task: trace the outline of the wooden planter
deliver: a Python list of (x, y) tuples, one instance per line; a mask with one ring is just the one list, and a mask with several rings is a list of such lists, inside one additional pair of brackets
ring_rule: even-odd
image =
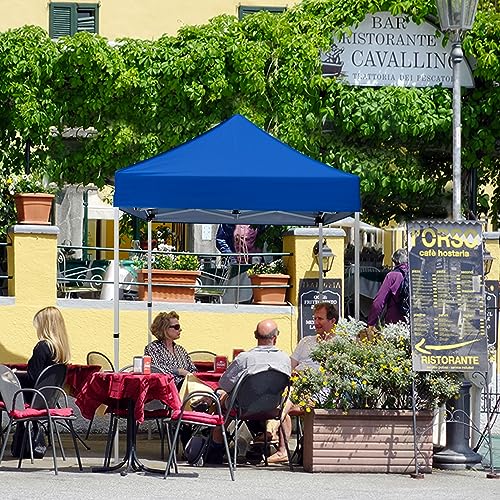
[(266, 304), (270, 305), (277, 304), (285, 304), (286, 291), (290, 276), (282, 274), (258, 274), (250, 276), (251, 284), (256, 286), (275, 285), (284, 285), (284, 288), (253, 288), (253, 303), (260, 304)]
[(36, 193), (21, 193), (14, 196), (17, 215), (17, 222), (21, 224), (46, 225), (50, 224), (49, 220), (52, 204), (54, 198), (54, 194)]
[[(195, 302), (195, 288), (197, 280), (201, 273), (198, 271), (172, 270), (166, 270), (152, 269), (152, 300), (158, 301), (175, 302)], [(138, 271), (138, 282), (146, 285), (139, 284), (138, 291), (138, 300), (147, 300), (147, 292), (148, 274), (146, 268)], [(192, 285), (192, 288), (187, 287), (169, 286), (154, 286), (161, 283), (167, 283), (175, 285)]]
[[(339, 410), (314, 410), (305, 414), (304, 425), (304, 469), (308, 472), (396, 473), (411, 473), (415, 471), (414, 459), (413, 416), (412, 411), (384, 410), (354, 410), (344, 413)], [(417, 412), (417, 431), (419, 472), (432, 472), (433, 443), (432, 438), (432, 411)]]

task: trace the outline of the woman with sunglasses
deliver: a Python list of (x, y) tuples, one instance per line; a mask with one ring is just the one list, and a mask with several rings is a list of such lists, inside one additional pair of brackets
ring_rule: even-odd
[(179, 316), (175, 311), (159, 313), (155, 318), (151, 326), (151, 332), (158, 340), (153, 341), (145, 347), (144, 354), (151, 357), (151, 363), (164, 371), (173, 375), (177, 386), (180, 387), (186, 375), (195, 372), (196, 368), (186, 350), (181, 346), (175, 342), (180, 337), (182, 330), (179, 320)]

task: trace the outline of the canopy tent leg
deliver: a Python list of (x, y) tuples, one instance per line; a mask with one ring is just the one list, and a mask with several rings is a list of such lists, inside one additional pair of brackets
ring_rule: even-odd
[(360, 316), (360, 213), (355, 211), (354, 238), (355, 243), (354, 262), (354, 300), (355, 320), (359, 322)]
[[(118, 370), (120, 365), (119, 360), (119, 330), (120, 326), (119, 319), (119, 294), (120, 290), (119, 285), (119, 274), (120, 270), (119, 261), (119, 208), (115, 207), (113, 208), (114, 215), (114, 231), (113, 254), (114, 261), (113, 278), (114, 283), (113, 290), (114, 331), (113, 337), (114, 339), (114, 364), (115, 370)], [(119, 433), (117, 429), (114, 441), (114, 459), (115, 463), (119, 463)]]
[(323, 300), (323, 290), (324, 286), (323, 281), (323, 225), (321, 221), (318, 224), (318, 259), (319, 275), (318, 290), (321, 303)]

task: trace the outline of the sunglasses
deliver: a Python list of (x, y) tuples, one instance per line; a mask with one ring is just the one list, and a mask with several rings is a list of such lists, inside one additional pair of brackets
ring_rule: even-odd
[(168, 328), (172, 328), (176, 330), (180, 330), (181, 329), (181, 325), (180, 324), (176, 324), (174, 325), (169, 325)]

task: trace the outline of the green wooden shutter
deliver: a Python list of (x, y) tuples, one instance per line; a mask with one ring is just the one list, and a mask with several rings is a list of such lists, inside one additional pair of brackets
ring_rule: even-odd
[(282, 13), (285, 9), (285, 7), (276, 7), (254, 6), (240, 6), (238, 9), (238, 18), (241, 20), (244, 16), (258, 12), (264, 10), (274, 14), (278, 14)]
[(75, 13), (74, 5), (68, 4), (55, 4), (51, 3), (49, 11), (49, 34), (51, 38), (58, 38), (62, 36), (74, 34), (76, 27), (74, 16)]

